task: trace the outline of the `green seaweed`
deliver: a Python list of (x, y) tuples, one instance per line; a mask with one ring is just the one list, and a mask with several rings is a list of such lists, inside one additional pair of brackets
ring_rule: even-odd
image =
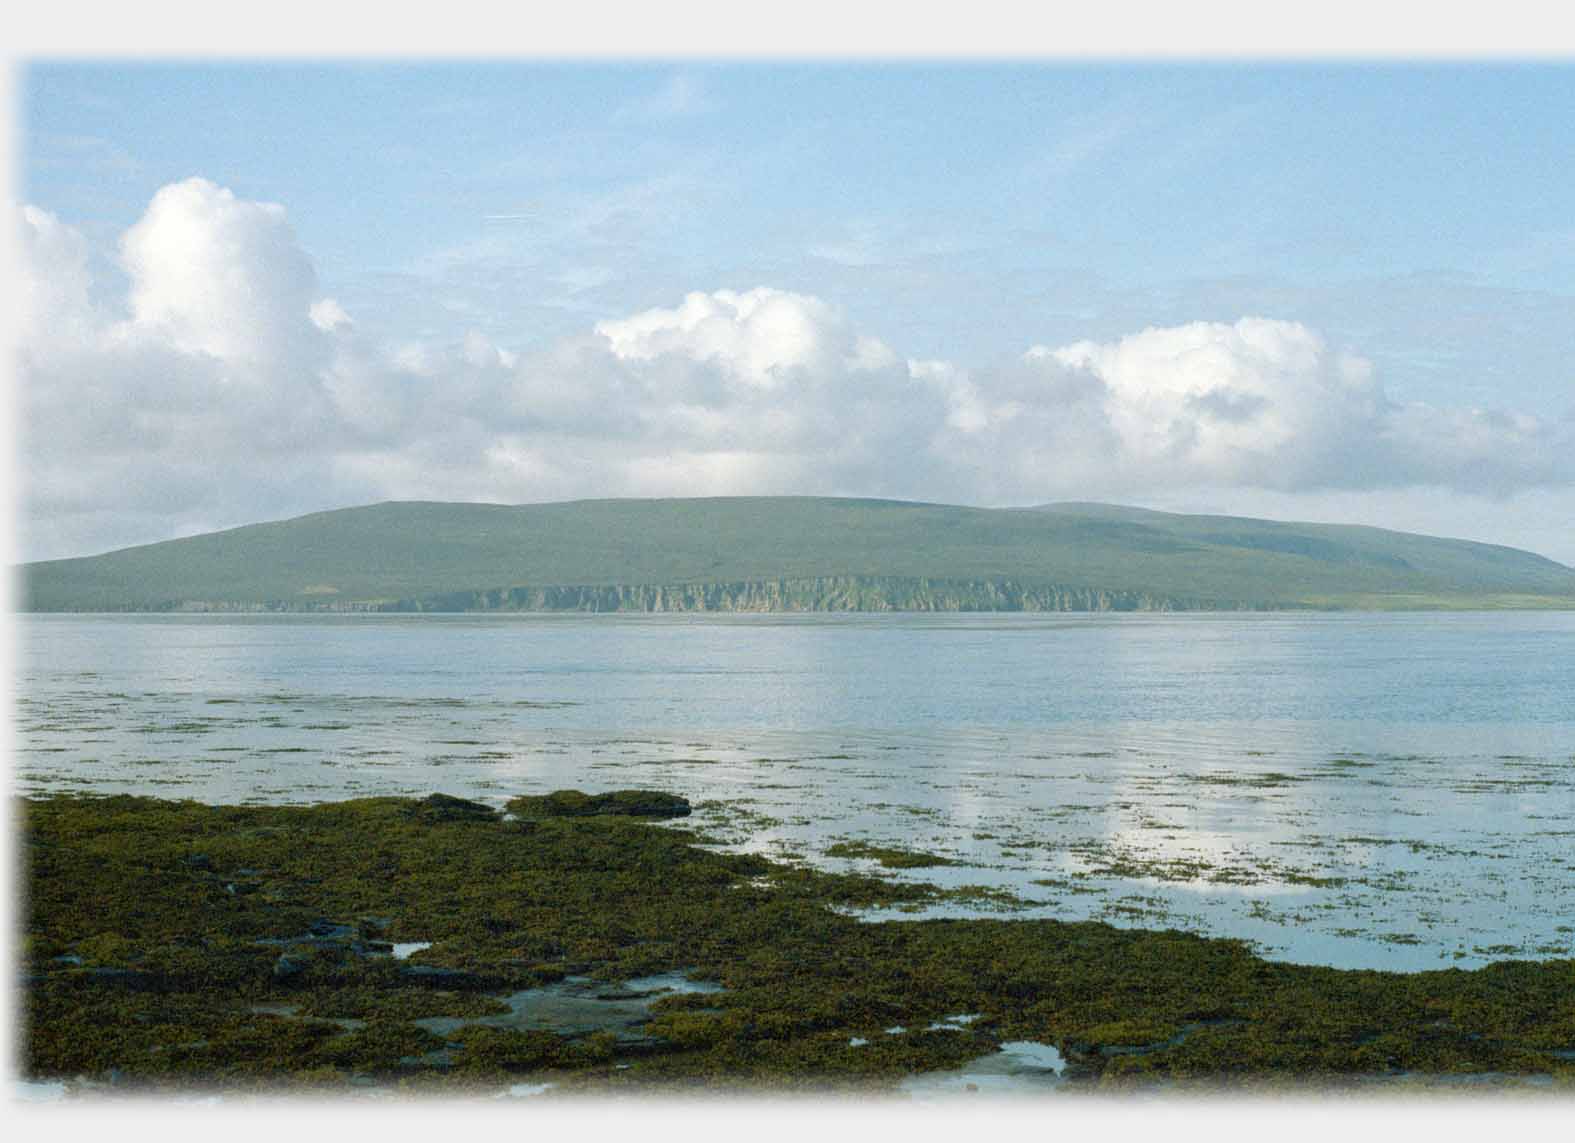
[[(22, 1070), (29, 1076), (118, 1082), (133, 1088), (384, 1085), (469, 1090), (521, 1075), (549, 1075), (565, 1088), (890, 1088), (911, 1073), (958, 1066), (1012, 1039), (1057, 1045), (1076, 1085), (1357, 1083), (1397, 1076), (1552, 1076), (1555, 1087), (1575, 1080), (1575, 960), (1519, 961), (1406, 975), (1266, 962), (1240, 941), (1048, 919), (860, 920), (856, 911), (945, 904), (949, 890), (895, 878), (830, 873), (702, 847), (695, 832), (616, 813), (511, 818), (457, 798), (373, 798), (319, 805), (219, 806), (142, 797), (58, 795), (20, 800)], [(657, 996), (634, 1031), (498, 1027), (503, 996), (579, 975), (612, 984), (681, 970), (724, 991)], [(496, 1019), (435, 1036), (412, 1022), (430, 1016)], [(432, 942), (410, 961), (387, 955), (391, 941)], [(965, 1027), (927, 1028), (962, 1012), (980, 1015)]]
[(681, 796), (651, 790), (619, 790), (601, 794), (589, 795), (577, 790), (560, 790), (546, 795), (517, 797), (508, 801), (506, 809), (519, 818), (600, 816), (609, 815), (664, 818), (686, 816), (691, 812), (690, 802)]
[(893, 847), (884, 847), (856, 841), (844, 841), (832, 845), (825, 850), (826, 856), (876, 860), (883, 868), (910, 869), (952, 865), (956, 862), (941, 855)]

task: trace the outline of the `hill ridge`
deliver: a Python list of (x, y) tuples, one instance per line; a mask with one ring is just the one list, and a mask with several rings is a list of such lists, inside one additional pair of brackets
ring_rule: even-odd
[[(1063, 609), (1067, 600), (1120, 600), (1151, 608), (1575, 607), (1575, 569), (1516, 548), (1353, 525), (1298, 523), (1212, 515), (1189, 515), (1082, 502), (990, 509), (875, 498), (709, 497), (587, 500), (515, 505), (480, 502), (394, 501), (318, 512), (89, 556), (22, 565), (22, 610), (427, 610), (444, 597), (456, 608), (510, 606), (532, 598), (548, 609), (671, 609), (670, 601), (689, 598), (695, 610)], [(821, 582), (820, 597), (803, 585)]]

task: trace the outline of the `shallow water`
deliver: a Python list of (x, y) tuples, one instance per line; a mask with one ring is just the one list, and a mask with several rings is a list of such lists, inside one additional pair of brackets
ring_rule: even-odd
[(900, 876), (1005, 889), (1040, 905), (1014, 912), (1246, 937), (1271, 957), (1348, 966), (1407, 969), (1572, 955), (1575, 910), (1575, 614), (1434, 615), (240, 616), (27, 616), (18, 624), (15, 787), (24, 792), (89, 789), (234, 802), (306, 801), (438, 791), (498, 802), (518, 792), (660, 786), (703, 804), (689, 821), (738, 846), (840, 869), (880, 869), (870, 861), (821, 855), (847, 837), (941, 853), (956, 863)]
[(642, 1027), (650, 1019), (652, 1005), (661, 998), (684, 994), (712, 994), (722, 991), (720, 984), (691, 980), (683, 973), (668, 973), (629, 980), (615, 987), (583, 977), (568, 977), (561, 981), (515, 992), (500, 998), (510, 1011), (488, 1016), (415, 1018), (411, 1023), (437, 1035), (450, 1036), (465, 1025), (475, 1024), (514, 1030), (541, 1029), (572, 1037), (598, 1031), (612, 1031), (621, 1041), (638, 1041), (646, 1038)]
[(1053, 1046), (1032, 1041), (1009, 1041), (1001, 1044), (998, 1051), (984, 1055), (956, 1069), (919, 1073), (902, 1080), (898, 1089), (914, 1098), (926, 1100), (976, 1093), (992, 1096), (1016, 1095), (1029, 1096), (1043, 1095), (1061, 1086), (1066, 1065), (1061, 1053)]

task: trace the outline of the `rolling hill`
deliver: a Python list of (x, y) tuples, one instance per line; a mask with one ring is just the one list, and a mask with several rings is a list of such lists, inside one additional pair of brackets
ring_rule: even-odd
[(1363, 527), (1175, 514), (1089, 503), (1064, 503), (1017, 509), (985, 509), (899, 501), (789, 497), (731, 497), (708, 499), (596, 500), (513, 506), (471, 503), (393, 502), (325, 512), (79, 558), (23, 565), (19, 605), (26, 611), (219, 610), (1056, 610), (1547, 607), (1575, 608), (1575, 569), (1513, 548)]

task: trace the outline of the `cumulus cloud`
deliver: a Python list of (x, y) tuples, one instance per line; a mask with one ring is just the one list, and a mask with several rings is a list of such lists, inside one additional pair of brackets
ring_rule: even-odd
[(33, 206), (21, 207), (16, 228), (20, 272), (13, 304), (20, 351), (32, 357), (48, 357), (57, 352), (67, 352), (87, 341), (99, 320), (89, 297), (88, 245), (80, 234), (52, 215)]
[(680, 495), (689, 492), (859, 492), (873, 483), (892, 485), (894, 474), (881, 471), (885, 460), (916, 436), (922, 439), (941, 413), (940, 401), (924, 387), (915, 384), (904, 361), (879, 339), (858, 332), (842, 313), (817, 298), (771, 289), (690, 294), (675, 308), (659, 308), (597, 325), (591, 334), (519, 362), (514, 374), (512, 410), (518, 426), (542, 445), (556, 437), (576, 440), (558, 452), (595, 457), (607, 487), (623, 494)]
[(1171, 328), (1147, 330), (1114, 343), (1081, 342), (1054, 350), (1038, 345), (1026, 354), (1030, 361), (1094, 378), (1101, 384), (1109, 422), (1126, 457), (1185, 475), (1198, 474), (1234, 482), (1316, 478), (1317, 472), (1287, 472), (1318, 463), (1343, 426), (1369, 420), (1382, 399), (1367, 361), (1329, 352), (1315, 332), (1293, 322), (1246, 318), (1232, 325), (1200, 322)]
[(1060, 385), (1080, 377), (1096, 383), (1118, 468), (1131, 485), (1208, 484), (1288, 491), (1342, 488), (1388, 488), (1425, 484), (1472, 492), (1504, 493), (1520, 487), (1575, 481), (1570, 425), (1501, 411), (1438, 408), (1422, 404), (1397, 404), (1387, 397), (1369, 360), (1330, 347), (1318, 333), (1297, 322), (1248, 317), (1231, 324), (1202, 322), (1146, 330), (1110, 343), (1081, 342), (1055, 349), (1036, 345), (1024, 360)]
[(144, 216), (122, 237), (122, 261), (131, 279), (129, 302), (135, 327), (185, 353), (204, 353), (227, 361), (282, 361), (308, 347), (312, 325), (307, 322), (317, 298), (316, 275), (310, 260), (297, 243), (281, 205), (240, 200), (229, 191), (199, 178), (162, 187), (154, 196)]
[[(311, 262), (298, 247), (279, 207), (245, 202), (201, 179), (163, 188), (119, 247), (129, 287), (121, 306), (101, 309), (92, 303), (85, 241), (61, 220), (30, 207), (20, 211), (24, 310), (19, 348), (21, 468), (25, 480), (29, 539), (51, 549), (91, 546), (101, 533), (113, 543), (132, 535), (168, 534), (193, 518), (233, 520), (241, 506), (285, 502), (321, 481), (327, 470), (332, 405), (319, 373), (332, 359), (332, 341), (309, 320), (316, 286)], [(270, 467), (282, 456), (292, 463)]]
[(1575, 484), (1575, 424), (1498, 411), (1398, 404), (1387, 397), (1371, 363), (1297, 322), (1259, 318), (1148, 329), (1114, 341), (1035, 347), (992, 367), (912, 360), (821, 298), (767, 287), (690, 293), (673, 304), (602, 321), (575, 336), (523, 353), (472, 332), (456, 344), (375, 341), (322, 287), (281, 206), (245, 200), (196, 178), (161, 189), (118, 247), (129, 286), (119, 303), (95, 303), (88, 244), (66, 223), (30, 206), (17, 212), (21, 233), (21, 455), (30, 556), (73, 554), (311, 510), (388, 498), (526, 501), (608, 495), (827, 494), (1017, 504), (1065, 498), (1153, 498), (1196, 487), (1295, 496), (1311, 491), (1440, 487), (1495, 494)]
[[(722, 290), (712, 294), (690, 293), (676, 309), (653, 309), (626, 319), (600, 322), (595, 329), (621, 361), (648, 362), (667, 355), (716, 365), (725, 377), (751, 387), (769, 389), (804, 381), (812, 382), (839, 368), (858, 367), (866, 355), (846, 321), (820, 299), (759, 287), (744, 293)], [(878, 343), (866, 352), (880, 358)]]

